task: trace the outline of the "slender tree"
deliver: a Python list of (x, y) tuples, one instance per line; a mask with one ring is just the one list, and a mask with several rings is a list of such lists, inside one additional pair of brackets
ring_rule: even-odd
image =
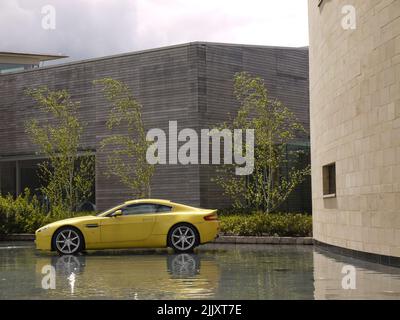
[(108, 154), (107, 159), (107, 167), (106, 176), (116, 176), (130, 191), (133, 197), (141, 198), (150, 196), (151, 192), (150, 183), (155, 168), (146, 161), (146, 153), (149, 143), (146, 139), (146, 134), (142, 119), (142, 105), (136, 100), (128, 86), (122, 82), (109, 78), (94, 81), (95, 84), (102, 85), (104, 94), (106, 98), (111, 104), (110, 113), (106, 125), (111, 134), (101, 141), (101, 149)]
[(259, 77), (253, 77), (244, 71), (235, 75), (234, 82), (234, 94), (240, 105), (237, 115), (232, 121), (223, 123), (220, 127), (234, 129), (254, 129), (255, 136), (254, 161), (254, 172), (249, 176), (236, 176), (232, 165), (223, 165), (218, 171), (216, 181), (223, 189), (226, 194), (232, 197), (235, 207), (242, 208), (246, 207), (263, 211), (269, 213), (275, 210), (287, 199), (290, 194), (305, 178), (310, 172), (310, 165), (303, 167), (298, 160), (303, 151), (299, 150), (289, 151), (289, 144), (295, 141), (298, 135), (305, 132), (304, 128), (297, 120), (293, 113), (277, 99), (270, 99), (264, 81)]
[(94, 159), (87, 151), (82, 153), (81, 141), (84, 124), (79, 120), (78, 115), (79, 103), (72, 101), (69, 93), (65, 90), (60, 90), (52, 91), (45, 87), (35, 89), (30, 89), (25, 93), (34, 99), (39, 110), (48, 115), (47, 120), (42, 120), (32, 119), (26, 122), (26, 131), (29, 135), (33, 143), (37, 145), (39, 149), (38, 153), (47, 159), (39, 165), (39, 174), (43, 182), (43, 186), (39, 189), (48, 199), (53, 208), (58, 207), (72, 211), (78, 210), (80, 204), (91, 197), (94, 178)]

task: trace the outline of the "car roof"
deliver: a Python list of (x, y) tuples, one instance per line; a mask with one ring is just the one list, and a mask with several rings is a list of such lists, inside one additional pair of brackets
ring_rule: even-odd
[(194, 210), (200, 210), (202, 209), (198, 208), (182, 204), (173, 202), (169, 200), (161, 199), (154, 199), (148, 198), (150, 199), (138, 199), (126, 201), (125, 204), (129, 205), (130, 204), (149, 203), (159, 204), (161, 205), (172, 206), (179, 210), (183, 210), (184, 209), (189, 210), (187, 209)]
[(150, 203), (165, 204), (170, 204), (171, 202), (170, 200), (158, 199), (154, 199), (148, 198), (150, 199), (138, 199), (125, 201), (126, 204), (143, 203), (152, 202)]

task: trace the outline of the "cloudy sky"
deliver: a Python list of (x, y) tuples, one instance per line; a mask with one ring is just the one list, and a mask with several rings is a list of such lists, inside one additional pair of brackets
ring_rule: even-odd
[[(70, 60), (89, 58), (193, 41), (205, 41), (284, 46), (308, 46), (307, 0), (136, 0), (0, 0), (0, 51), (8, 51), (63, 54), (70, 56)], [(50, 21), (42, 9), (46, 4), (55, 7), (55, 29), (44, 29), (41, 23)]]

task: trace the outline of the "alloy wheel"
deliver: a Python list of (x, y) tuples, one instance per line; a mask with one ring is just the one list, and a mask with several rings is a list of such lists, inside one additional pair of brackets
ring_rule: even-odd
[(80, 247), (81, 241), (79, 234), (74, 230), (72, 229), (66, 229), (59, 232), (56, 238), (55, 243), (58, 250), (60, 252), (64, 254), (71, 254), (77, 252)]
[(194, 245), (196, 240), (196, 236), (194, 230), (188, 226), (179, 226), (173, 230), (171, 237), (171, 239), (173, 247), (181, 251), (186, 251), (191, 249)]

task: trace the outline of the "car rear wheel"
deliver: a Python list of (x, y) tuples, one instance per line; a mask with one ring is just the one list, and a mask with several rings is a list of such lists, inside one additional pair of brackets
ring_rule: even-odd
[(53, 238), (53, 246), (57, 251), (59, 253), (63, 255), (70, 255), (78, 253), (83, 250), (83, 237), (81, 233), (77, 229), (70, 227), (64, 227), (66, 228), (59, 229), (56, 233)]
[(199, 236), (196, 229), (192, 226), (188, 224), (180, 224), (173, 227), (169, 234), (169, 243), (172, 248), (177, 252), (191, 252), (194, 248), (199, 242)]

